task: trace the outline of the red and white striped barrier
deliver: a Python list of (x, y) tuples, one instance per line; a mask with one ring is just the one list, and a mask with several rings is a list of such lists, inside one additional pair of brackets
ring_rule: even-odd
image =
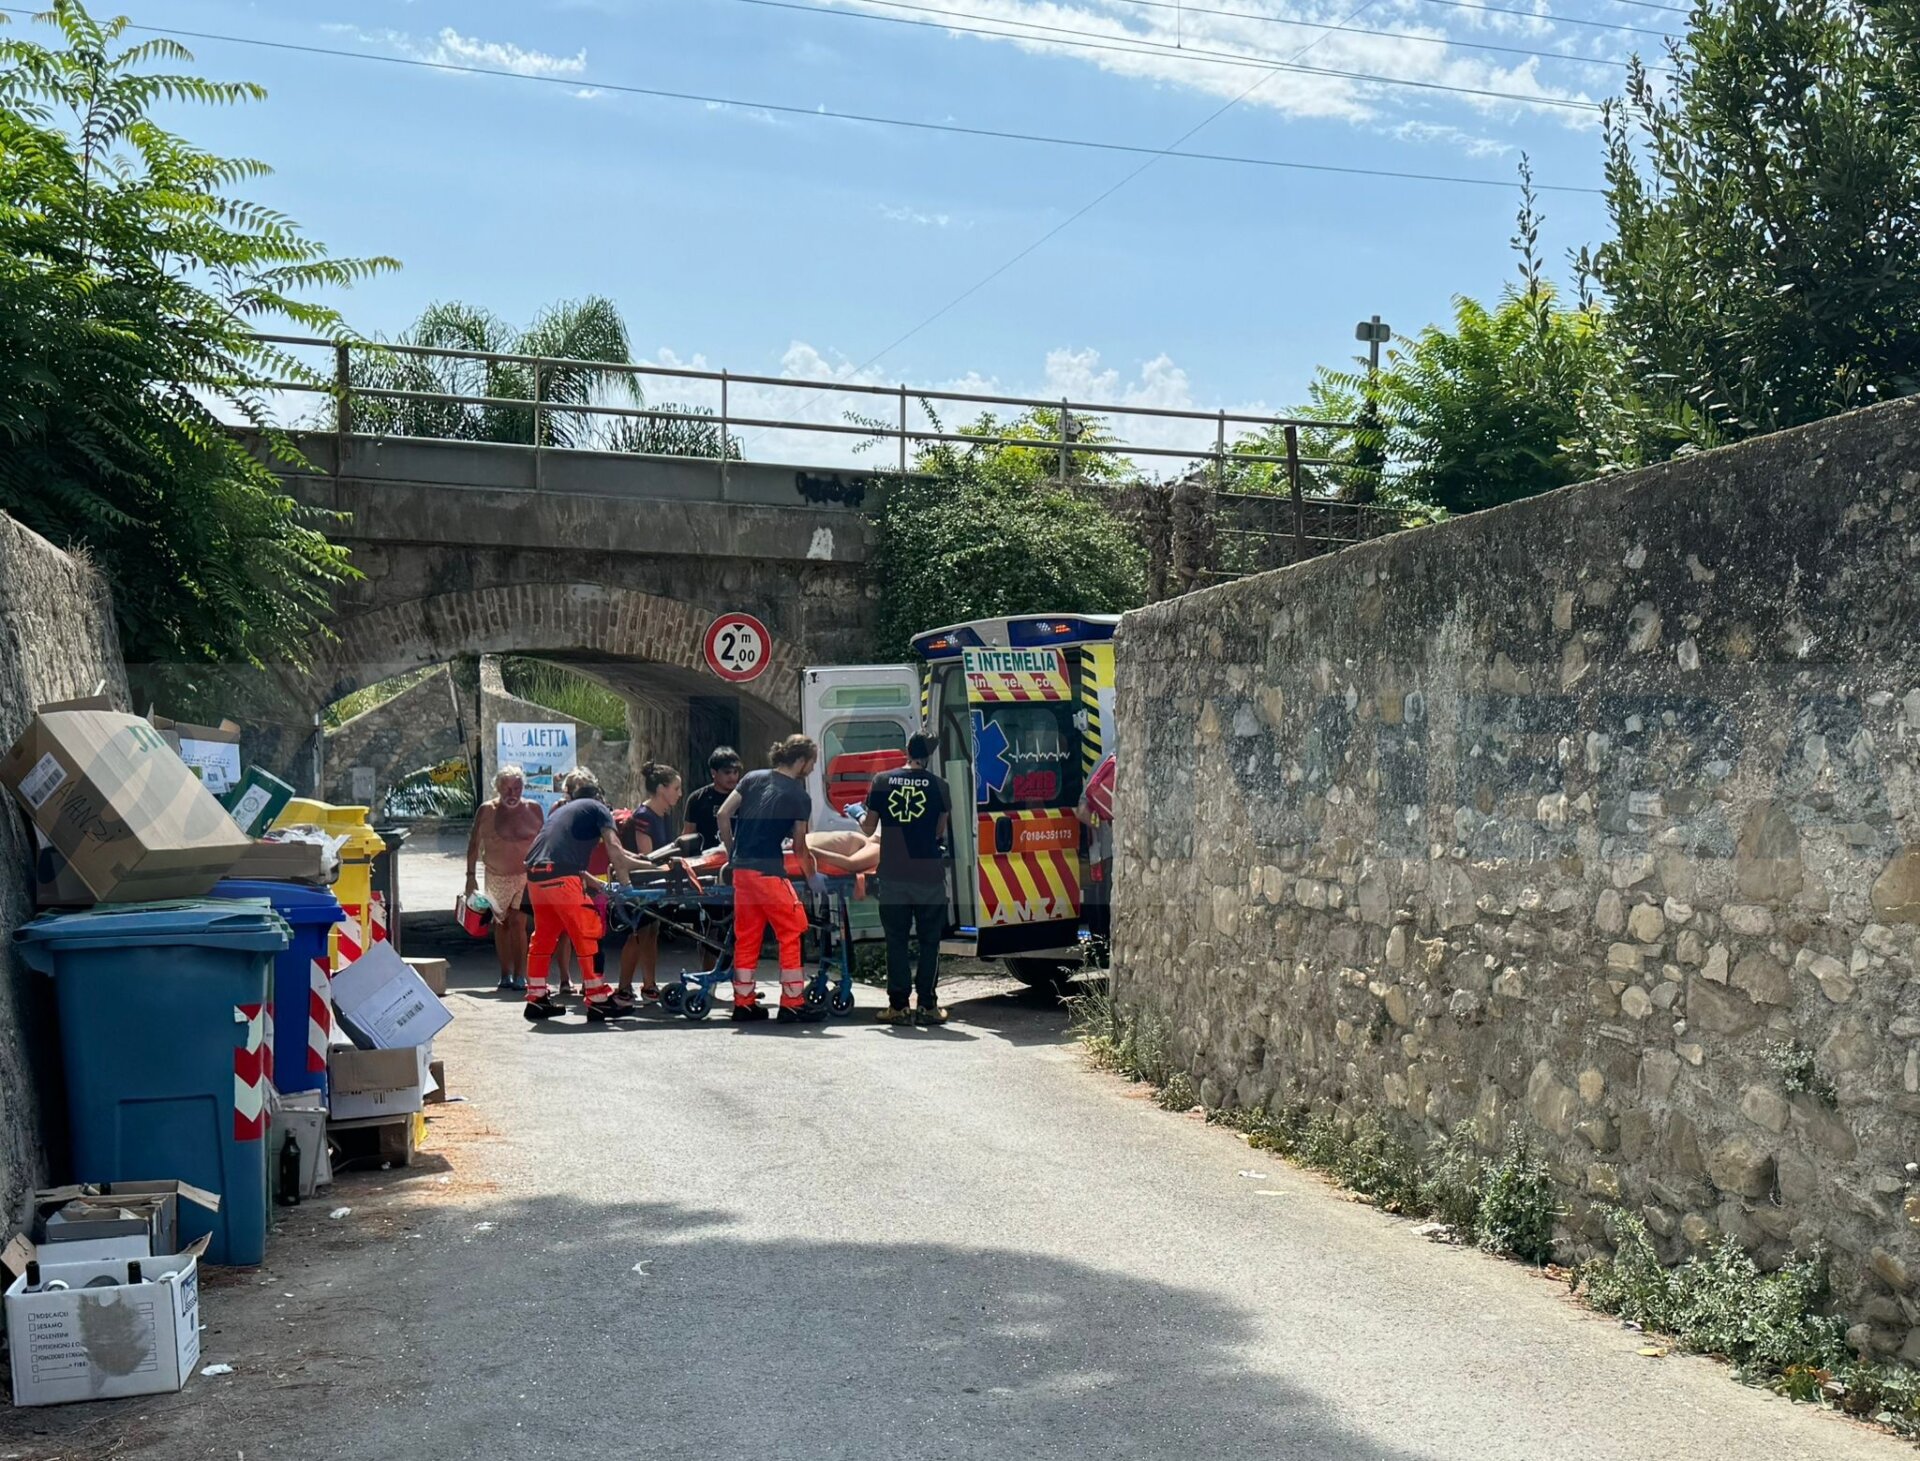
[(234, 1056), (234, 1140), (239, 1141), (264, 1140), (267, 1123), (267, 1086), (271, 1055), (267, 1038), (267, 1017), (265, 1005), (235, 1006), (236, 1023), (246, 1026), (243, 1044), (236, 1046)]
[(367, 911), (371, 943), (387, 942), (389, 938), (387, 910), (383, 894), (374, 891), (371, 896)]
[(336, 927), (335, 944), (335, 968), (342, 968), (360, 958), (366, 950), (367, 946), (361, 921), (363, 909), (352, 905), (343, 905), (343, 915)]
[(332, 1032), (332, 1016), (330, 992), (330, 973), (327, 959), (315, 957), (310, 964), (310, 993), (308, 1007), (307, 1069), (310, 1074), (321, 1074), (327, 1071)]

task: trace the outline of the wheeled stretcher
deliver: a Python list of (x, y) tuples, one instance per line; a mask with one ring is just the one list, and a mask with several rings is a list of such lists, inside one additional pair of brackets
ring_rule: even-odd
[[(717, 850), (699, 858), (675, 858), (666, 863), (663, 876), (628, 887), (608, 886), (608, 924), (615, 933), (629, 936), (649, 919), (686, 937), (705, 953), (705, 968), (685, 971), (661, 988), (662, 1007), (691, 1021), (703, 1020), (713, 1011), (715, 988), (732, 981), (734, 966), (733, 888), (723, 880), (725, 853)], [(799, 873), (797, 860), (789, 853), (788, 870), (809, 920), (809, 933), (817, 948), (817, 966), (804, 991), (807, 1004), (842, 1016), (853, 1009), (850, 902), (865, 896), (868, 874), (826, 875), (826, 893), (816, 896)]]

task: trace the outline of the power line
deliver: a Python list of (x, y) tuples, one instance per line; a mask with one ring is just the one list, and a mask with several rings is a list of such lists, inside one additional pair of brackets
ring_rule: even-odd
[[(1177, 16), (1204, 15), (1278, 25), (1446, 46), (1601, 66), (1625, 68), (1629, 63), (1617, 59), (1565, 53), (1443, 36), (1434, 36), (1300, 19), (1257, 12), (1186, 5), (1179, 0), (1111, 0), (1143, 8), (1175, 11)], [(865, 0), (865, 3), (881, 3), (881, 0)], [(1644, 32), (1661, 36), (1665, 32)]]
[(1534, 11), (1485, 3), (1480, 0), (1418, 0), (1422, 3), (1457, 9), (1510, 16), (1534, 21), (1549, 20), (1559, 24), (1573, 25), (1671, 40), (1671, 32), (1623, 25), (1617, 23), (1556, 14), (1549, 15)]
[[(1507, 101), (1519, 104), (1591, 112), (1601, 111), (1600, 103), (1510, 92), (1338, 69), (1300, 65), (1293, 61), (1254, 57), (1187, 46), (1180, 48), (1143, 40), (1125, 44), (1109, 41), (1056, 38), (1094, 36), (1098, 33), (1023, 21), (992, 22), (1004, 25), (1019, 25), (1045, 34), (991, 29), (805, 3), (801, 0), (734, 0), (738, 3), (805, 13), (1025, 41), (1029, 43), (1274, 72), (1311, 75)], [(896, 0), (862, 0), (863, 3), (951, 16), (965, 14)]]
[[(1078, 138), (817, 108), (571, 77), (545, 77), (503, 69), (192, 30), (135, 25), (128, 28), (146, 33), (425, 70), (484, 76), (522, 82), (686, 102), (801, 117), (817, 121), (843, 121), (917, 131), (1127, 154), (1268, 168), (1469, 186), (1511, 188), (1509, 179), (1372, 168), (1243, 155), (1178, 151), (1178, 140), (1165, 149), (1092, 138)], [(1605, 190), (1590, 186), (1535, 184), (1536, 191), (1600, 196)], [(32, 17), (40, 12), (0, 5), (0, 13)]]
[[(1627, 70), (1628, 61), (1579, 55), (1537, 49), (1264, 15), (1253, 12), (1212, 9), (1184, 5), (1175, 0), (1120, 0), (1125, 3), (1175, 11), (1177, 15), (1208, 15), (1431, 45), (1448, 46)], [(1295, 68), (1274, 58), (1199, 48), (1181, 41), (1171, 44), (1133, 35), (1105, 36), (1099, 32), (982, 15), (967, 11), (951, 11), (901, 0), (856, 0), (860, 4), (982, 21), (995, 25), (1015, 25), (1055, 34), (1118, 41), (1162, 51), (1170, 57), (1225, 57)], [(878, 20), (894, 19), (849, 9), (784, 0), (734, 0), (741, 3), (847, 18)], [(904, 22), (950, 31), (999, 36), (1065, 46), (1072, 42), (1047, 40), (1003, 31), (984, 31), (924, 21)]]
[[(1200, 120), (1157, 153), (1149, 157), (1076, 210), (910, 328), (854, 370), (860, 374), (971, 298), (1131, 183), (1165, 157), (1179, 154), (1174, 150), (1219, 119), (1273, 79), (1275, 73), (1270, 71)], [(1342, 24), (1353, 21), (1377, 0), (1361, 0), (1360, 4), (1340, 18)], [(1296, 62), (1326, 38), (1322, 35), (1309, 42), (1292, 56)]]

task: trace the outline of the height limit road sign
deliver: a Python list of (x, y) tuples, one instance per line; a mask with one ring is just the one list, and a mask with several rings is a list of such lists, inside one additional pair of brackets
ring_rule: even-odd
[(735, 683), (751, 682), (765, 670), (769, 653), (770, 637), (765, 626), (754, 616), (741, 612), (729, 612), (715, 619), (707, 630), (704, 641), (704, 653), (707, 666), (720, 678)]

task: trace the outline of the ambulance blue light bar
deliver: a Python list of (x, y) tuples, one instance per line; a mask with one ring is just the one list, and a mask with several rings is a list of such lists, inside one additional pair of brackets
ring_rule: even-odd
[(913, 639), (912, 648), (922, 659), (935, 663), (959, 659), (968, 647), (1023, 648), (1045, 646), (1067, 647), (1110, 641), (1120, 618), (1116, 615), (1031, 615), (973, 621), (928, 632)]

